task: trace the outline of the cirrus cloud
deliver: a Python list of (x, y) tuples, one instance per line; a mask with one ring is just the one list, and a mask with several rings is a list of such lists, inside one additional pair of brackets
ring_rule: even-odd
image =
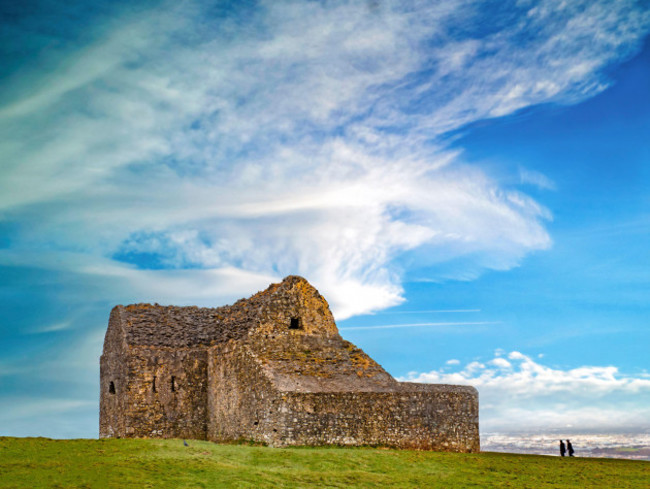
[[(487, 5), (462, 2), (383, 2), (374, 7), (356, 2), (261, 2), (244, 16), (233, 12), (215, 16), (202, 1), (171, 4), (145, 15), (126, 16), (91, 45), (80, 46), (51, 72), (30, 74), (31, 90), (21, 91), (22, 78), (10, 77), (5, 86), (14, 96), (0, 107), (0, 128), (7, 137), (0, 144), (4, 162), (0, 191), (0, 209), (6, 222), (17, 223), (11, 238), (15, 250), (80, 252), (99, 263), (109, 259), (143, 283), (143, 291), (158, 281), (163, 269), (182, 269), (200, 278), (202, 270), (227, 270), (273, 278), (295, 272), (306, 276), (328, 295), (339, 319), (401, 303), (403, 270), (394, 259), (414, 252), (433, 270), (437, 264), (459, 259), (468, 261), (450, 276), (428, 278), (468, 278), (485, 269), (507, 269), (517, 265), (526, 254), (552, 245), (544, 224), (552, 215), (540, 204), (477, 167), (464, 164), (461, 151), (451, 151), (445, 142), (449, 132), (481, 119), (502, 116), (543, 102), (575, 103), (606, 88), (603, 68), (632, 54), (648, 28), (649, 14), (632, 2), (506, 2), (503, 23), (479, 28)], [(551, 185), (535, 174), (537, 185)]]

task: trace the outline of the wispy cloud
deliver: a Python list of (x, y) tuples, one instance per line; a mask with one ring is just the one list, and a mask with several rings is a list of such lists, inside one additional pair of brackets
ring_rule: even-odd
[[(406, 253), (419, 253), (430, 265), (468, 257), (470, 272), (461, 266), (450, 278), (464, 278), (485, 269), (507, 269), (517, 265), (526, 254), (552, 245), (544, 224), (551, 214), (526, 194), (504, 187), (496, 178), (463, 163), (462, 154), (446, 149), (444, 135), (469, 123), (545, 102), (572, 103), (593, 95), (608, 85), (601, 69), (632, 54), (649, 26), (648, 13), (631, 2), (507, 2), (508, 22), (481, 29), (485, 13), (479, 4), (457, 1), (436, 4), (385, 2), (374, 8), (355, 2), (262, 2), (243, 17), (233, 13), (212, 17), (204, 2), (185, 2), (123, 19), (92, 45), (82, 46), (52, 72), (31, 74), (32, 90), (21, 92), (14, 87), (22, 80), (11, 77), (5, 86), (20, 94), (0, 107), (0, 152), (3, 156), (0, 203), (5, 221), (26, 223), (11, 236), (15, 250), (85, 253), (89, 269), (109, 277), (119, 275), (167, 297), (185, 289), (198, 300), (206, 296), (189, 283), (213, 284), (201, 290), (226, 289), (229, 276), (279, 277), (289, 273), (304, 274), (328, 296), (339, 319), (402, 303), (401, 274), (393, 259)], [(147, 268), (143, 255), (156, 265)]]
[(83, 400), (57, 399), (49, 399), (45, 404), (41, 398), (32, 399), (18, 398), (11, 398), (7, 399), (3, 399), (0, 405), (2, 414), (1, 419), (3, 426), (8, 426), (11, 421), (25, 417), (56, 414), (79, 408), (88, 406), (91, 401)]
[(96, 405), (97, 400), (81, 399), (71, 399), (51, 397), (35, 397), (3, 396), (0, 400), (0, 436), (40, 436), (61, 438), (62, 437), (96, 437), (96, 429), (90, 428), (92, 422), (96, 423), (96, 414), (93, 409)]
[[(226, 267), (195, 270), (174, 269), (160, 270), (140, 270), (133, 265), (123, 263), (82, 253), (52, 251), (48, 252), (31, 252), (0, 250), (0, 266), (9, 267), (35, 267), (61, 273), (65, 272), (74, 277), (74, 284), (82, 283), (92, 287), (92, 292), (86, 295), (75, 287), (69, 289), (62, 285), (56, 292), (61, 300), (66, 303), (82, 304), (89, 299), (89, 295), (105, 298), (110, 297), (112, 301), (121, 302), (131, 301), (142, 302), (157, 302), (165, 304), (195, 304), (205, 306), (213, 306), (217, 303), (224, 303), (248, 296), (257, 291), (265, 289), (269, 283), (279, 280), (278, 276), (258, 274), (232, 267)], [(39, 327), (37, 331), (52, 331), (54, 327), (70, 326), (69, 321), (48, 326)], [(75, 317), (75, 311), (68, 316)]]
[(519, 171), (520, 182), (523, 184), (528, 184), (533, 185), (545, 190), (556, 190), (556, 184), (550, 179), (542, 173), (527, 169), (521, 167)]
[(343, 331), (358, 330), (388, 329), (408, 328), (425, 327), (452, 326), (478, 326), (500, 324), (498, 321), (480, 321), (476, 322), (436, 322), (414, 323), (380, 325), (364, 326), (354, 326), (339, 328)]
[(434, 314), (459, 313), (477, 313), (482, 311), (479, 309), (448, 309), (444, 310), (427, 310), (405, 311), (386, 311), (379, 314), (390, 314), (394, 315), (409, 314)]
[(30, 331), (37, 334), (44, 333), (49, 333), (61, 331), (69, 329), (72, 324), (72, 321), (62, 321), (59, 322), (38, 327)]
[(450, 361), (442, 369), (425, 373), (411, 373), (405, 380), (429, 383), (473, 384), (479, 391), (481, 415), (481, 429), (487, 432), (494, 431), (511, 432), (518, 431), (545, 432), (570, 429), (577, 432), (612, 431), (633, 431), (646, 425), (650, 410), (650, 381), (643, 375), (624, 375), (616, 366), (585, 366), (567, 369), (545, 365), (517, 351), (512, 351), (505, 357), (499, 351), (492, 360), (485, 362), (474, 361), (453, 372), (449, 372), (450, 366), (458, 363)]

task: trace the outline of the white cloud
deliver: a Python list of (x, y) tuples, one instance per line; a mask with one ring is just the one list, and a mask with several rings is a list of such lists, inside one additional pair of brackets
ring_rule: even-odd
[(32, 330), (33, 333), (49, 333), (61, 331), (69, 329), (72, 324), (72, 321), (61, 321), (55, 323), (46, 325), (44, 326), (40, 326)]
[(484, 321), (477, 321), (475, 322), (438, 322), (416, 323), (403, 323), (382, 325), (364, 326), (353, 326), (342, 328), (340, 329), (345, 331), (356, 330), (388, 329), (410, 328), (431, 327), (462, 326), (482, 326), (498, 324), (500, 322)]
[(0, 403), (0, 425), (9, 427), (14, 420), (34, 416), (43, 416), (60, 413), (79, 408), (88, 407), (93, 402), (86, 400), (58, 399), (52, 398), (45, 403), (42, 398), (27, 399), (18, 397), (20, 398), (4, 398)]
[(55, 396), (1, 396), (0, 401), (0, 436), (72, 438), (89, 437), (96, 438), (98, 434), (95, 427), (97, 424), (96, 399), (77, 399), (59, 398)]
[(479, 397), (481, 430), (487, 432), (497, 431), (504, 432), (527, 431), (548, 432), (570, 428), (577, 432), (612, 431), (633, 431), (645, 425), (650, 414), (650, 381), (642, 375), (637, 376), (623, 375), (616, 366), (585, 366), (563, 370), (538, 363), (526, 355), (515, 351), (508, 354), (509, 362), (500, 355), (485, 363), (474, 361), (455, 372), (448, 372), (448, 367), (426, 373), (410, 373), (406, 380), (418, 382), (474, 385), (479, 391)]
[(523, 184), (530, 184), (536, 186), (541, 189), (548, 190), (556, 190), (556, 184), (550, 179), (542, 173), (527, 169), (521, 167), (519, 171), (520, 182)]
[[(440, 138), (444, 133), (483, 118), (498, 116), (541, 102), (578, 102), (608, 85), (599, 70), (633, 53), (648, 27), (648, 14), (628, 2), (521, 3), (512, 7), (515, 20), (489, 34), (471, 33), (460, 39), (452, 35), (458, 26), (482, 20), (479, 6), (462, 1), (408, 6), (387, 2), (372, 10), (362, 3), (264, 2), (242, 22), (209, 19), (201, 2), (175, 4), (126, 21), (95, 44), (76, 53), (55, 72), (33, 74), (33, 90), (0, 107), (0, 130), (8, 137), (0, 143), (4, 167), (0, 187), (0, 207), (7, 219), (29, 223), (14, 238), (15, 247), (40, 253), (51, 249), (85, 255), (89, 270), (112, 277), (171, 302), (213, 300), (230, 287), (228, 280), (251, 286), (292, 272), (306, 276), (330, 299), (338, 319), (383, 308), (402, 302), (401, 270), (392, 266), (395, 256), (416, 252), (428, 265), (471, 256), (471, 270), (459, 270), (450, 278), (468, 278), (485, 269), (507, 269), (517, 265), (526, 254), (552, 244), (544, 225), (551, 214), (529, 197), (503, 186), (480, 169), (462, 164), (462, 154), (445, 149)], [(183, 271), (138, 270), (110, 259), (132, 253), (155, 254), (163, 266)], [(540, 175), (528, 169), (521, 182), (550, 186)]]
[[(169, 269), (165, 270), (138, 270), (134, 266), (81, 253), (59, 252), (16, 252), (0, 249), (0, 266), (32, 267), (73, 274), (76, 282), (83, 283), (89, 287), (94, 298), (101, 297), (123, 302), (156, 302), (164, 304), (211, 306), (225, 304), (250, 295), (267, 287), (269, 283), (276, 282), (281, 278), (276, 276), (257, 274), (231, 267), (214, 268), (202, 270)], [(56, 293), (63, 294), (70, 294), (75, 297), (61, 297), (67, 302), (83, 303), (89, 298), (84, 295), (79, 296), (77, 288), (71, 291), (63, 287)], [(39, 331), (52, 331), (54, 327), (50, 326)]]
[(489, 363), (497, 367), (506, 369), (511, 367), (511, 363), (507, 361), (507, 360), (503, 358), (498, 357), (489, 362)]
[(526, 357), (521, 353), (517, 351), (513, 351), (508, 354), (508, 358), (509, 358), (512, 360), (524, 360)]

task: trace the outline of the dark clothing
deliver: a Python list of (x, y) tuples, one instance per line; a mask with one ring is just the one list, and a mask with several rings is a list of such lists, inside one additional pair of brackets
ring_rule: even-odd
[(573, 457), (574, 455), (574, 450), (570, 441), (567, 440), (567, 448), (569, 456)]
[(566, 448), (564, 443), (561, 439), (560, 441), (560, 453), (562, 457), (564, 457), (566, 452)]

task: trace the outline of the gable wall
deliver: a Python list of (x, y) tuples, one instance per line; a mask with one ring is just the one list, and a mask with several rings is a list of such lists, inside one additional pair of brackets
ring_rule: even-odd
[[(127, 401), (124, 412), (126, 436), (137, 437), (183, 438), (205, 439), (207, 424), (207, 353), (206, 349), (160, 349), (131, 347), (126, 359), (127, 367)], [(172, 377), (174, 377), (174, 388), (172, 391)]]
[[(294, 277), (286, 279), (280, 284), (274, 284), (265, 291), (251, 298), (251, 302), (255, 304), (255, 310), (250, 312), (250, 318), (255, 327), (251, 332), (256, 335), (274, 337), (290, 335), (318, 335), (322, 337), (338, 336), (338, 331), (327, 301), (309, 284), (305, 280)], [(300, 330), (294, 330), (289, 329), (292, 318), (300, 318)]]

